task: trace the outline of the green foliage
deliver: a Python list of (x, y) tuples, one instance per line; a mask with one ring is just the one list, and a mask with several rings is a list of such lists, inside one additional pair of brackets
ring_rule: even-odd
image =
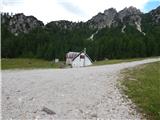
[(74, 27), (71, 29), (66, 29), (58, 27), (54, 24), (49, 24), (42, 28), (37, 28), (26, 34), (21, 33), (17, 37), (9, 32), (6, 25), (2, 23), (2, 44), (1, 42), (2, 50), (2, 58), (15, 58), (19, 57), (24, 58), (40, 58), (50, 60), (57, 58), (61, 60), (65, 60), (65, 54), (70, 51), (75, 51), (79, 52), (85, 48), (87, 48), (87, 52), (91, 59), (96, 60), (102, 60), (106, 58), (113, 59), (129, 58), (142, 57), (156, 56), (160, 55), (160, 25), (151, 23), (150, 17), (143, 16), (142, 27), (143, 31), (147, 34), (145, 36), (141, 33), (134, 28), (136, 27), (130, 26), (126, 26), (125, 33), (121, 33), (122, 25), (118, 26), (119, 27), (106, 28), (99, 30), (97, 34), (95, 35), (93, 40), (88, 39), (91, 35), (97, 31), (97, 29), (92, 29), (87, 26), (79, 22), (79, 27)]

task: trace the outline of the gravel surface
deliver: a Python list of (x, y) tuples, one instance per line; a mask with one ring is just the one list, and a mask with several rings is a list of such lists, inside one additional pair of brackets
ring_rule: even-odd
[(23, 120), (27, 119), (42, 120), (48, 120), (55, 119), (62, 120), (67, 119), (71, 120), (84, 119), (100, 119), (127, 120), (129, 119), (136, 120), (142, 119), (142, 116), (136, 112), (131, 101), (125, 99), (117, 87), (117, 82), (119, 74), (122, 69), (136, 66), (142, 64), (156, 61), (160, 61), (160, 57), (155, 59), (148, 59), (140, 61), (110, 65), (89, 67), (81, 68), (59, 69), (45, 69), (23, 70), (2, 70), (2, 120), (10, 119)]

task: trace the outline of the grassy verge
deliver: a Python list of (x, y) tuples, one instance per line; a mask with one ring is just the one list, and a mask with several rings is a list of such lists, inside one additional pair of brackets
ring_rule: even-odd
[(131, 69), (124, 71), (124, 78), (122, 81), (122, 85), (124, 85), (125, 86), (123, 90), (124, 90), (125, 94), (127, 94), (130, 99), (135, 103), (142, 113), (145, 113), (147, 118), (150, 120), (160, 120), (160, 62), (155, 62), (157, 63), (152, 63), (144, 65), (141, 66), (133, 69)]
[(129, 62), (141, 60), (145, 59), (143, 58), (133, 58), (131, 59), (120, 59), (106, 60), (98, 61), (93, 63), (93, 65), (101, 65), (114, 64), (125, 62)]
[(19, 58), (21, 59), (1, 59), (1, 68), (4, 69), (17, 69), (15, 68), (22, 69), (26, 69), (41, 68), (57, 68), (64, 67), (64, 63), (63, 62), (55, 63), (53, 61), (49, 61), (37, 59), (23, 59)]

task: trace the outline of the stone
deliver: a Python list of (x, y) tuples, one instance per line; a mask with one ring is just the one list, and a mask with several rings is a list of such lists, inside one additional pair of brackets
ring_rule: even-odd
[(46, 107), (43, 107), (42, 110), (43, 111), (48, 114), (53, 115), (57, 114), (52, 110)]

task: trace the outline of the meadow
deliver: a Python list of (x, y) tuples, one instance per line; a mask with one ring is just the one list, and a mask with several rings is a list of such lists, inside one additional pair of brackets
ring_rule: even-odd
[(149, 119), (150, 120), (160, 120), (160, 62), (154, 62), (156, 63), (151, 63), (142, 65), (137, 67), (133, 69), (126, 70), (123, 72), (124, 76), (123, 81), (122, 79), (122, 84), (124, 87), (124, 89), (123, 89), (126, 95), (136, 104), (139, 111), (145, 114), (145, 117)]

